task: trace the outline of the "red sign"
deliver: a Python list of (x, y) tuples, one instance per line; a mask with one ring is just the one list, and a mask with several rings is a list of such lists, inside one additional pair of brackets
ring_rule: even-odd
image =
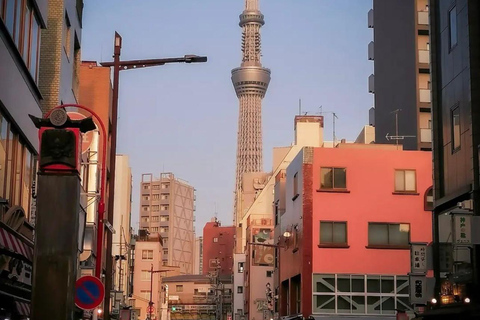
[(101, 304), (104, 298), (105, 291), (103, 283), (98, 278), (91, 276), (83, 276), (76, 281), (75, 290), (75, 304), (80, 308), (84, 310), (90, 310), (95, 308)]
[(147, 309), (147, 313), (150, 313), (148, 314), (153, 313), (155, 312), (155, 307), (153, 306), (148, 306)]

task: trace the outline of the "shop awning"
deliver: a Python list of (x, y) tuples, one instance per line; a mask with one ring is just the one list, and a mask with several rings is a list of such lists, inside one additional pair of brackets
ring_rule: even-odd
[(23, 316), (30, 316), (30, 303), (25, 302), (15, 301), (18, 313)]
[(12, 230), (5, 228), (0, 227), (0, 247), (23, 256), (29, 260), (33, 262), (33, 248), (26, 244), (24, 240)]

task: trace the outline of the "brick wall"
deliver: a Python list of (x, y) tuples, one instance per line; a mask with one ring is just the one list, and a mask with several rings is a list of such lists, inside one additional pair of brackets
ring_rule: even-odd
[(41, 41), (39, 73), (39, 88), (43, 98), (41, 105), (43, 114), (47, 112), (58, 104), (61, 79), (61, 56), (63, 48), (63, 36), (64, 4), (64, 0), (50, 0), (48, 10), (47, 29), (43, 29), (41, 35)]

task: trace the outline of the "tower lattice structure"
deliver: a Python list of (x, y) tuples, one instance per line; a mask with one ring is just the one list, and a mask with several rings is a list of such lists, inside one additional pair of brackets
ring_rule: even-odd
[(242, 217), (239, 211), (243, 209), (238, 207), (240, 199), (239, 198), (242, 181), (242, 173), (263, 171), (262, 119), (261, 111), (262, 103), (270, 81), (270, 70), (261, 66), (261, 42), (260, 29), (264, 24), (264, 17), (259, 8), (259, 0), (245, 0), (245, 9), (239, 17), (240, 19), (239, 25), (242, 29), (242, 62), (240, 67), (232, 70), (232, 82), (239, 100), (239, 109), (236, 164), (236, 179), (234, 205), (234, 224), (237, 225)]

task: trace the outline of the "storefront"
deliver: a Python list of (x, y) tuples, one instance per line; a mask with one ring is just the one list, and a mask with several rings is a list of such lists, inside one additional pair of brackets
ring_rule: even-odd
[(30, 315), (30, 308), (32, 281), (33, 242), (20, 233), (24, 224), (25, 214), (22, 208), (17, 206), (5, 210), (6, 206), (0, 204), (1, 219), (0, 220), (0, 320), (22, 320), (29, 319)]

